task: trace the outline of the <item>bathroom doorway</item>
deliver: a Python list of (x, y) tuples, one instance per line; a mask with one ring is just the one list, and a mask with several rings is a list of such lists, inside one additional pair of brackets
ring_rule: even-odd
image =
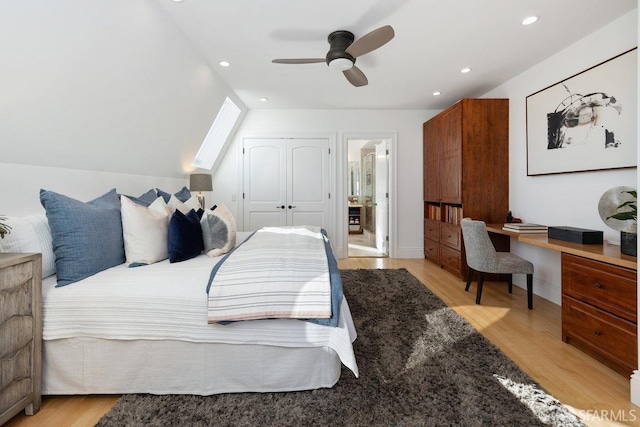
[(347, 157), (348, 165), (348, 208), (349, 212), (348, 239), (348, 257), (386, 257), (389, 253), (389, 151), (390, 139), (381, 139), (355, 138), (347, 139), (348, 153)]

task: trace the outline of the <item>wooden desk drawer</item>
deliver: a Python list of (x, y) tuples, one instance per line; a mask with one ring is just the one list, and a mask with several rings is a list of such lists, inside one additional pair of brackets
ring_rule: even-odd
[(636, 271), (568, 254), (562, 253), (562, 281), (563, 293), (635, 323), (637, 322), (637, 290)]
[(449, 247), (458, 251), (462, 250), (462, 239), (461, 230), (460, 226), (446, 223), (440, 223), (440, 242), (445, 245), (449, 246)]
[(637, 368), (637, 332), (635, 324), (567, 296), (562, 297), (562, 335), (564, 341), (577, 347), (623, 375), (628, 376)]
[(440, 221), (433, 220), (429, 219), (424, 219), (424, 234), (425, 238), (429, 239), (435, 242), (440, 242)]

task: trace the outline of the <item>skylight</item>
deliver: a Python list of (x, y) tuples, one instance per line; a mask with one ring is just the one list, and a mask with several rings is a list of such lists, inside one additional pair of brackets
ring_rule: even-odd
[(191, 165), (203, 169), (211, 169), (222, 150), (241, 112), (240, 108), (229, 98), (227, 97), (220, 109), (211, 127), (202, 144)]

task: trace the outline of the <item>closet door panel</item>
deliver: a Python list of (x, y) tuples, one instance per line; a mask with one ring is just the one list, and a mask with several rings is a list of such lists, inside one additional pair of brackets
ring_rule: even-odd
[(286, 226), (286, 147), (280, 139), (244, 139), (244, 231), (253, 231), (265, 226)]
[(329, 141), (325, 139), (295, 139), (287, 141), (287, 225), (309, 225), (327, 228), (328, 218), (329, 168), (328, 161)]

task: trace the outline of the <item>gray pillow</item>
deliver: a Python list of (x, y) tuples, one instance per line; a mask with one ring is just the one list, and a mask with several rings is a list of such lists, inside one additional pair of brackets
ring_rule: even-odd
[(120, 207), (120, 201), (114, 188), (103, 195), (91, 201), (85, 203), (61, 194), (41, 189), (40, 194), (41, 203), (45, 209), (52, 237), (53, 250), (56, 258), (57, 287), (64, 286), (80, 280), (111, 267), (124, 263), (125, 258)]

